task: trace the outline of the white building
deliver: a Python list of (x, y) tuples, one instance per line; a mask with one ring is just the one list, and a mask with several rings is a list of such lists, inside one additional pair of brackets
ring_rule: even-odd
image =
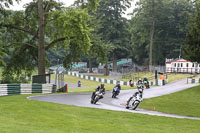
[(166, 69), (164, 70), (168, 73), (174, 73), (172, 72), (179, 73), (200, 73), (200, 64), (199, 64), (195, 62), (188, 61), (184, 59), (180, 59), (182, 58), (178, 59), (166, 59), (165, 67)]

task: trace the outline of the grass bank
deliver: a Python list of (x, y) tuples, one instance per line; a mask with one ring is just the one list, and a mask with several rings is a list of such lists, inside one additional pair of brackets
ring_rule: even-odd
[(144, 99), (142, 103), (139, 106), (139, 108), (145, 108), (143, 109), (153, 110), (154, 108), (155, 107), (157, 111), (162, 112), (173, 114), (183, 115), (187, 116), (200, 117), (200, 86), (196, 86), (198, 87), (195, 87), (185, 90), (171, 94), (159, 97), (152, 98), (150, 99)]
[[(138, 72), (140, 73), (132, 74), (132, 78), (135, 82), (137, 82), (138, 78), (142, 78), (143, 79), (144, 77), (151, 78), (150, 81), (154, 81), (155, 73), (147, 72)], [(176, 80), (182, 79), (193, 76), (190, 74), (172, 74), (168, 73), (167, 75), (168, 79), (168, 82), (172, 82)], [(131, 78), (131, 77), (127, 78), (127, 76), (121, 76), (121, 80), (124, 81), (129, 81)], [(105, 79), (109, 79), (109, 76), (96, 76), (98, 77), (105, 78)], [(158, 79), (159, 77), (161, 75), (158, 75)], [(166, 79), (166, 76), (165, 77)]]
[[(65, 75), (64, 78), (64, 80), (65, 82), (77, 85), (78, 81), (80, 80), (82, 84), (82, 86), (88, 87), (86, 88), (69, 88), (69, 92), (89, 92), (94, 91), (95, 88), (101, 84), (101, 82), (91, 81), (93, 80), (88, 80), (73, 76), (69, 75)], [(115, 85), (113, 84), (107, 84), (103, 83), (105, 84), (106, 91), (112, 90), (113, 89)], [(122, 86), (122, 87), (123, 90), (128, 89), (132, 89), (136, 87)], [(52, 75), (52, 79), (54, 79), (55, 75)]]
[(200, 129), (200, 121), (195, 120), (177, 119), (164, 117), (152, 116), (131, 113), (125, 112), (112, 111), (97, 109), (78, 107), (66, 105), (30, 100), (26, 99), (26, 95), (18, 95), (16, 96), (0, 97), (0, 131), (3, 133), (139, 133), (137, 132), (144, 133), (199, 133)]

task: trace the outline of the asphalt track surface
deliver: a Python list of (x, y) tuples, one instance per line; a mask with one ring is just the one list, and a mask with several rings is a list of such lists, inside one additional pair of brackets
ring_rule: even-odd
[[(180, 115), (168, 114), (155, 111), (151, 111), (137, 108), (136, 110), (132, 110), (128, 109), (125, 108), (126, 101), (138, 90), (134, 89), (132, 90), (122, 90), (119, 95), (115, 98), (111, 98), (112, 93), (110, 92), (106, 92), (103, 99), (102, 99), (96, 104), (91, 104), (90, 102), (92, 93), (85, 93), (65, 94), (45, 95), (28, 97), (28, 99), (56, 103), (62, 104), (73, 105), (83, 107), (87, 107), (103, 109), (119, 111), (122, 111), (136, 113), (151, 115), (160, 116), (170, 117), (174, 118), (187, 119), (200, 120), (200, 118), (196, 117), (182, 116)], [(187, 80), (183, 79), (184, 80), (179, 80), (175, 82), (165, 85), (166, 86), (153, 87), (149, 89), (145, 89), (143, 93), (143, 98), (146, 99), (160, 96), (165, 95), (183, 90), (196, 86), (198, 84), (186, 84)]]

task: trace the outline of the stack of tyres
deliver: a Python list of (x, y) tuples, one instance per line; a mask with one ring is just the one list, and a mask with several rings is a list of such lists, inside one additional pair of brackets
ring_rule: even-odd
[(20, 84), (7, 84), (7, 88), (8, 86), (7, 90), (7, 94), (10, 95), (16, 95), (21, 93)]

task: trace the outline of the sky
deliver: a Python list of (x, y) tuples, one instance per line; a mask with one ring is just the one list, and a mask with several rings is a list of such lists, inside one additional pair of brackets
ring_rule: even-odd
[[(24, 10), (23, 5), (32, 1), (33, 0), (21, 0), (21, 1), (18, 5), (15, 1), (14, 4), (14, 5), (10, 7), (10, 9), (15, 10), (23, 10), (23, 8)], [(132, 12), (135, 6), (136, 1), (137, 1), (139, 0), (134, 0), (131, 4), (131, 8), (130, 8), (126, 11), (126, 15), (124, 17), (128, 18), (129, 20), (130, 18), (130, 16), (126, 16), (128, 15), (127, 14)], [(67, 6), (69, 6), (74, 3), (75, 0), (59, 0), (62, 2)]]

